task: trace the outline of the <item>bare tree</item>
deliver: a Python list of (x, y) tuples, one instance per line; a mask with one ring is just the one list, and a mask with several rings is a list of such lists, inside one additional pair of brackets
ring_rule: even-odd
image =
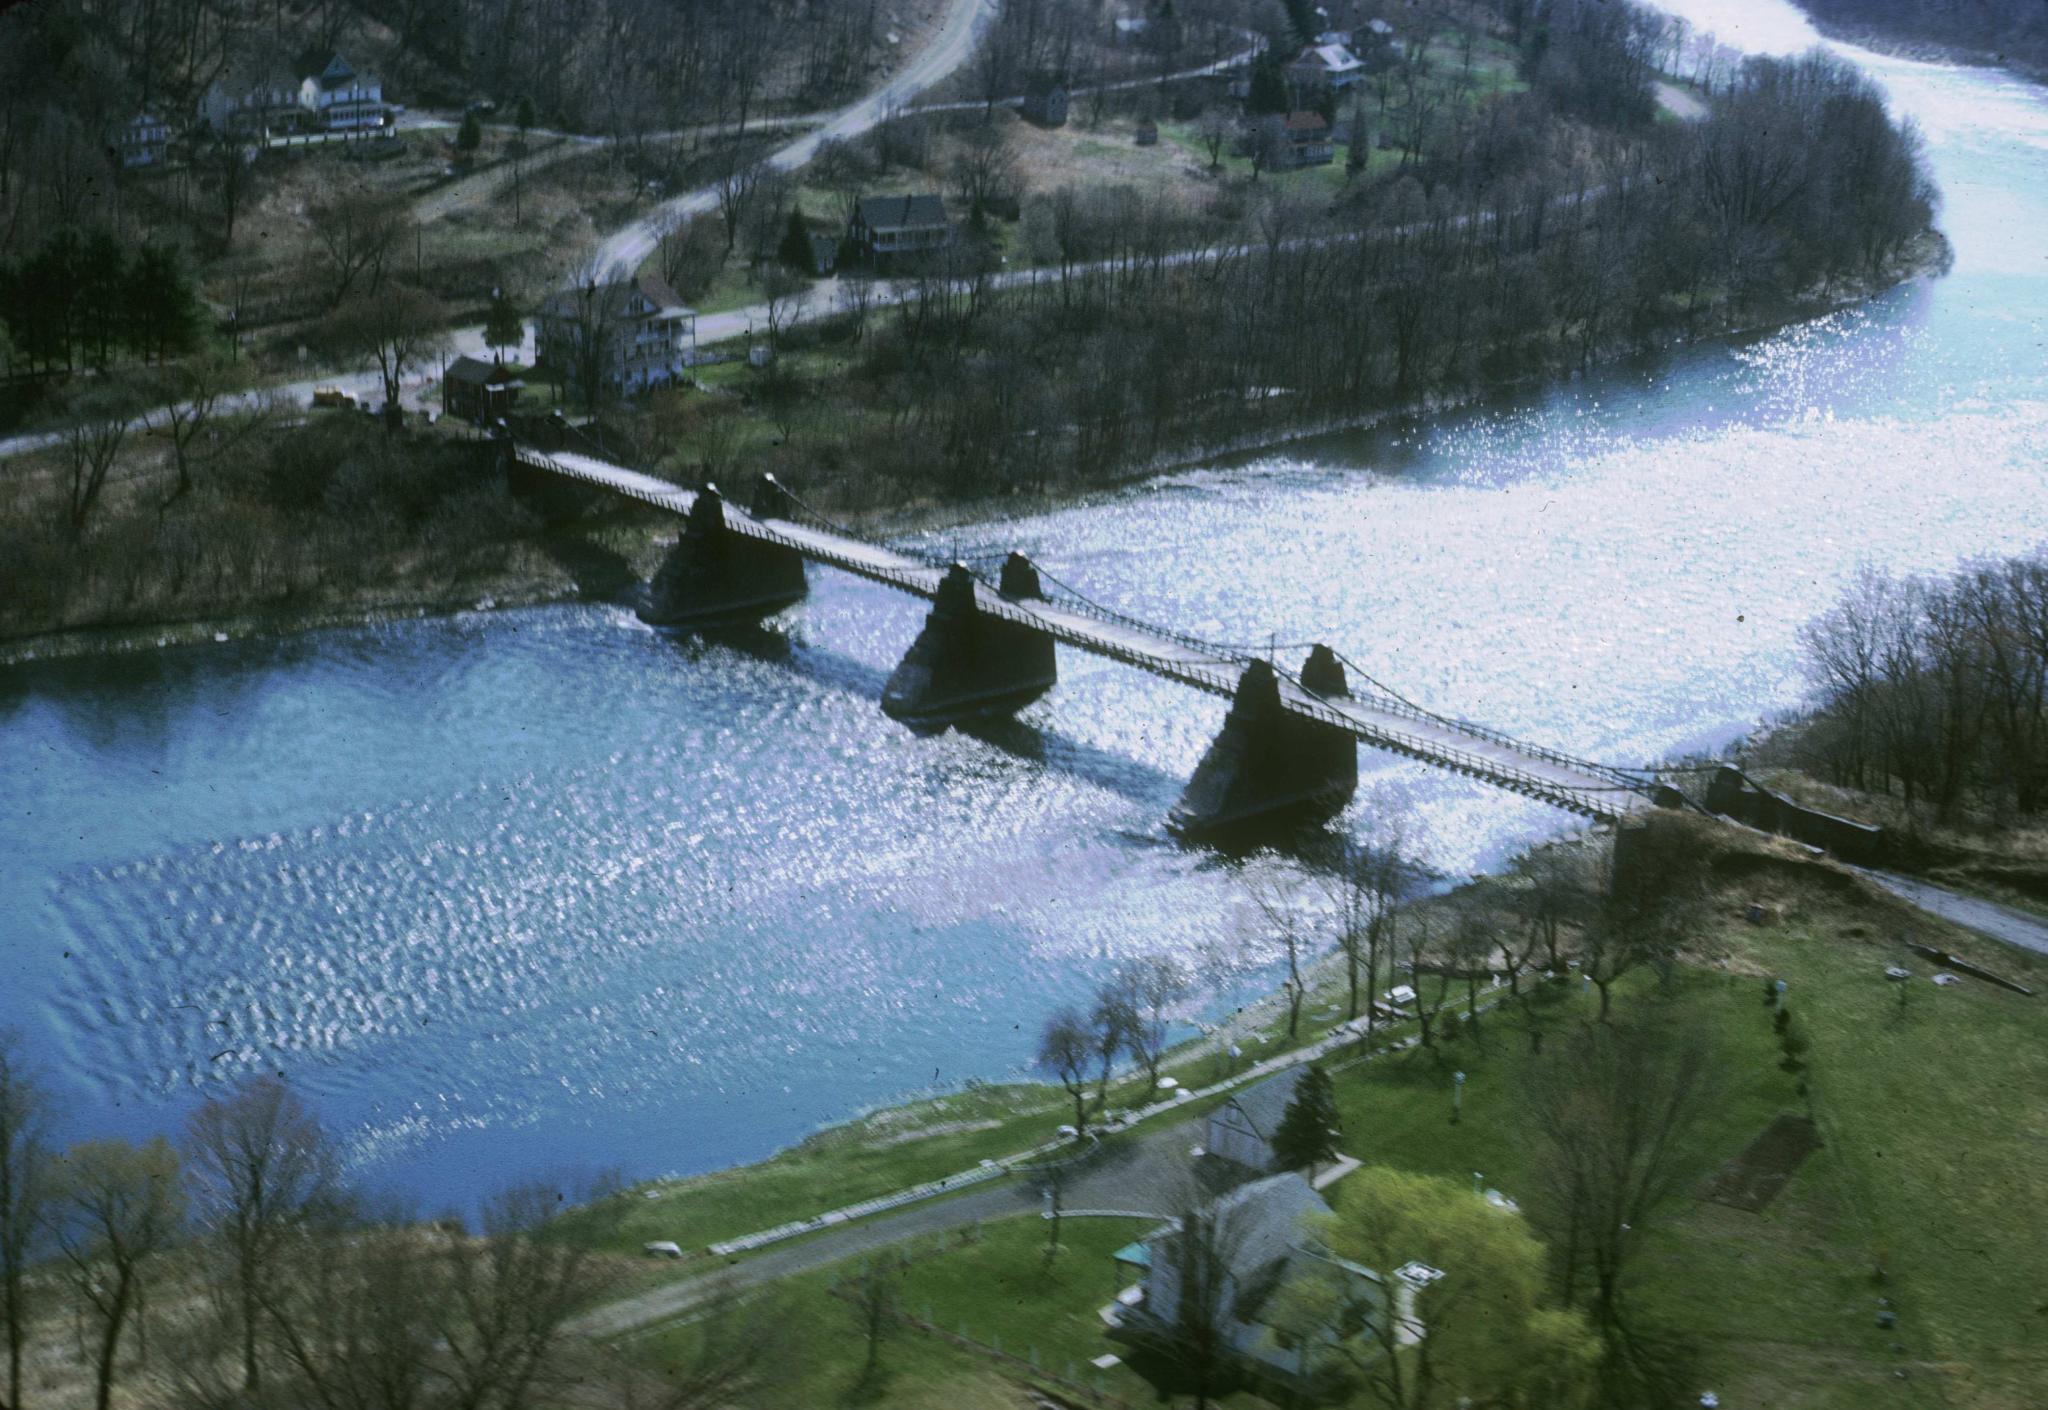
[(1238, 1206), (1226, 1200), (1208, 1200), (1192, 1181), (1177, 1200), (1176, 1228), (1166, 1241), (1164, 1264), (1170, 1275), (1165, 1281), (1173, 1288), (1171, 1309), (1153, 1308), (1169, 1322), (1167, 1350), (1188, 1381), (1198, 1410), (1205, 1410), (1228, 1386), (1236, 1355), (1231, 1338), (1237, 1299), (1244, 1286), (1238, 1266), (1251, 1234), (1250, 1224)]
[(715, 182), (717, 207), (725, 232), (725, 255), (730, 256), (737, 242), (741, 229), (751, 210), (764, 170), (760, 163), (746, 161), (736, 154), (728, 158)]
[(81, 538), (100, 500), (107, 480), (126, 437), (129, 425), (118, 413), (83, 417), (68, 426), (63, 443), (68, 473), (65, 523), (74, 542)]
[(1099, 1063), (1097, 1091), (1097, 1104), (1106, 1104), (1108, 1082), (1115, 1061), (1128, 1047), (1132, 1031), (1139, 1022), (1136, 998), (1120, 979), (1113, 979), (1098, 987), (1090, 1017), (1091, 1033), (1096, 1058)]
[(779, 345), (782, 333), (791, 325), (802, 320), (812, 297), (812, 282), (777, 263), (762, 271), (762, 285), (768, 337), (771, 343)]
[(122, 1338), (131, 1319), (139, 1313), (148, 1267), (173, 1243), (183, 1221), (184, 1202), (175, 1150), (160, 1138), (140, 1148), (121, 1141), (91, 1141), (70, 1148), (59, 1161), (56, 1231), (57, 1243), (81, 1306), (96, 1324), (95, 1397), (96, 1410), (109, 1410)]
[(391, 283), (355, 303), (336, 318), (335, 329), (341, 341), (368, 357), (377, 369), (383, 389), (386, 424), (393, 429), (402, 424), (401, 395), (406, 374), (444, 344), (446, 315), (439, 302), (424, 292), (405, 284)]
[(1085, 1131), (1087, 1122), (1087, 1086), (1094, 1046), (1089, 1022), (1078, 1010), (1064, 1005), (1049, 1017), (1042, 1032), (1037, 1058), (1037, 1066), (1057, 1077), (1074, 1104), (1076, 1130)]
[(1192, 991), (1188, 977), (1177, 961), (1167, 955), (1154, 955), (1126, 963), (1119, 971), (1118, 982), (1128, 996), (1131, 1010), (1126, 1036), (1127, 1051), (1146, 1068), (1150, 1090), (1156, 1091), (1170, 1031), (1172, 1011)]
[(171, 442), (177, 481), (163, 508), (186, 496), (194, 487), (192, 467), (198, 457), (196, 446), (203, 434), (213, 442), (210, 456), (217, 456), (261, 426), (267, 406), (260, 402), (228, 426), (230, 434), (223, 438), (222, 402), (227, 393), (227, 370), (216, 359), (195, 359), (180, 367), (178, 377), (181, 399), (164, 407), (151, 418), (151, 429), (162, 431)]
[(268, 1285), (283, 1273), (287, 1246), (311, 1217), (329, 1211), (340, 1198), (337, 1156), (314, 1116), (279, 1079), (261, 1076), (226, 1099), (209, 1100), (190, 1116), (185, 1132), (186, 1170), (199, 1217), (218, 1243), (233, 1290), (245, 1389), (254, 1392), (260, 1383), (258, 1348), (261, 1307), (274, 1300)]
[(1522, 1096), (1540, 1147), (1533, 1175), (1539, 1205), (1551, 1225), (1567, 1305), (1574, 1303), (1588, 1280), (1593, 1325), (1612, 1341), (1623, 1325), (1624, 1274), (1648, 1235), (1656, 1212), (1681, 1191), (1693, 1172), (1689, 1146), (1699, 1120), (1712, 1103), (1710, 1050), (1699, 1033), (1661, 1018), (1629, 1025), (1589, 1026), (1526, 1068)]
[(801, 1350), (788, 1309), (769, 1293), (744, 1294), (736, 1285), (722, 1283), (693, 1311), (682, 1347), (664, 1356), (660, 1372), (642, 1373), (630, 1368), (614, 1369), (622, 1410), (734, 1410), (738, 1407), (771, 1405), (779, 1401), (794, 1358)]
[(853, 1306), (866, 1347), (863, 1382), (871, 1382), (879, 1369), (882, 1345), (896, 1329), (901, 1290), (894, 1272), (884, 1259), (868, 1262), (854, 1283)]
[(387, 260), (395, 246), (403, 224), (398, 207), (359, 192), (341, 192), (308, 206), (308, 218), (318, 250), (326, 266), (328, 307), (339, 308), (362, 278), (371, 294), (377, 292)]
[(1222, 151), (1230, 141), (1237, 126), (1236, 116), (1224, 107), (1212, 106), (1202, 112), (1197, 122), (1197, 136), (1201, 146), (1208, 154), (1210, 171), (1219, 169)]
[(47, 1145), (50, 1112), (48, 1096), (26, 1063), (21, 1036), (12, 1029), (0, 1029), (0, 1323), (5, 1327), (8, 1368), (7, 1410), (25, 1410), (22, 1375), (24, 1347), (34, 1302), (28, 1271), (38, 1258), (53, 1193), (51, 1154)]

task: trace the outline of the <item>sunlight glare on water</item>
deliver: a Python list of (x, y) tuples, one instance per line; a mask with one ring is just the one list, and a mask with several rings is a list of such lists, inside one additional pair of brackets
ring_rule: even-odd
[[(690, 1172), (758, 1156), (866, 1105), (924, 1088), (1023, 1072), (1042, 1018), (1125, 956), (1165, 950), (1197, 966), (1210, 1016), (1267, 986), (1272, 954), (1239, 951), (1244, 890), (1215, 858), (1172, 845), (1160, 823), (1223, 718), (1224, 703), (1104, 661), (1061, 653), (1061, 685), (1013, 725), (925, 740), (879, 713), (881, 682), (917, 632), (922, 608), (885, 590), (814, 571), (812, 598), (759, 638), (714, 647), (652, 633), (616, 607), (539, 608), (0, 672), (0, 1023), (21, 1027), (62, 1092), (68, 1135), (156, 1133), (225, 1078), (280, 1070), (310, 1095), (370, 1176), (429, 1203), (465, 1203), (504, 1180), (570, 1168)], [(1918, 573), (2037, 545), (2048, 522), (2047, 102), (2008, 76), (1844, 52), (1868, 65), (1927, 136), (1958, 258), (1954, 273), (1768, 338), (1611, 369), (1554, 391), (1195, 469), (1031, 520), (945, 534), (947, 546), (1024, 549), (1101, 600), (1225, 640), (1331, 643), (1409, 697), (1548, 743), (1626, 764), (1720, 744), (1802, 698), (1795, 636), (1863, 563)], [(1573, 824), (1544, 806), (1367, 753), (1362, 797), (1339, 825), (1366, 829), (1376, 798), (1413, 797), (1436, 865), (1461, 874)], [(1803, 49), (1813, 36), (1787, 6), (1684, 6), (1703, 27), (1754, 48)]]

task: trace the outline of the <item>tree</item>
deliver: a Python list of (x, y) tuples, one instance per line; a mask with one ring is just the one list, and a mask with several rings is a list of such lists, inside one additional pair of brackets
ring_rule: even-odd
[(74, 543), (81, 539), (104, 491), (105, 484), (127, 434), (128, 424), (118, 413), (82, 416), (67, 428), (63, 444), (67, 468), (66, 526)]
[(24, 1410), (22, 1369), (27, 1330), (34, 1306), (33, 1286), (27, 1272), (39, 1257), (54, 1189), (52, 1161), (48, 1145), (50, 1099), (25, 1060), (21, 1035), (10, 1029), (0, 1029), (0, 1324), (5, 1330), (8, 1368), (6, 1406), (10, 1410)]
[(1312, 1177), (1318, 1164), (1337, 1159), (1342, 1126), (1332, 1081), (1320, 1064), (1310, 1063), (1297, 1077), (1291, 1096), (1271, 1140), (1276, 1169), (1295, 1170), (1307, 1167)]
[(1120, 968), (1118, 979), (1130, 999), (1130, 1020), (1127, 1025), (1126, 1046), (1131, 1056), (1146, 1068), (1150, 1091), (1157, 1091), (1160, 1079), (1160, 1067), (1167, 1047), (1173, 1007), (1186, 998), (1192, 986), (1177, 962), (1167, 955), (1156, 955), (1129, 962)]
[(360, 191), (341, 191), (309, 205), (307, 214), (318, 254), (327, 267), (327, 300), (329, 308), (339, 308), (361, 278), (372, 294), (381, 283), (385, 263), (397, 241), (402, 223), (397, 205)]
[(1246, 113), (1253, 117), (1283, 114), (1289, 110), (1287, 84), (1278, 53), (1268, 49), (1255, 58), (1251, 67), (1249, 91), (1246, 103)]
[(1163, 1252), (1175, 1296), (1165, 1349), (1190, 1384), (1197, 1410), (1204, 1410), (1227, 1385), (1234, 1366), (1232, 1327), (1236, 1290), (1235, 1269), (1253, 1231), (1241, 1205), (1225, 1200), (1209, 1200), (1192, 1184), (1180, 1197), (1174, 1232), (1165, 1239), (1163, 1250), (1154, 1245), (1155, 1259)]
[(1219, 168), (1221, 154), (1237, 127), (1235, 116), (1225, 108), (1212, 106), (1204, 109), (1198, 119), (1196, 128), (1198, 140), (1209, 157), (1209, 169), (1213, 172)]
[(728, 158), (714, 184), (717, 207), (725, 234), (724, 255), (730, 257), (742, 226), (752, 208), (763, 171), (762, 165), (734, 155)]
[(180, 399), (167, 405), (149, 419), (150, 429), (163, 431), (171, 441), (177, 482), (163, 507), (167, 507), (193, 490), (192, 466), (197, 459), (196, 445), (203, 431), (208, 433), (218, 442), (210, 453), (216, 456), (262, 422), (266, 409), (260, 406), (237, 421), (230, 436), (221, 440), (220, 412), (227, 385), (227, 369), (214, 357), (190, 360), (179, 368), (176, 381)]
[(1091, 1035), (1096, 1058), (1099, 1063), (1097, 1094), (1098, 1104), (1106, 1104), (1108, 1082), (1116, 1058), (1124, 1052), (1129, 1043), (1132, 1031), (1139, 1021), (1135, 997), (1119, 977), (1099, 985), (1090, 1016)]
[(199, 325), (198, 303), (178, 258), (168, 248), (146, 244), (129, 264), (124, 279), (124, 297), (127, 308), (126, 343), (147, 362), (185, 352), (195, 344)]
[(393, 430), (402, 424), (403, 414), (400, 399), (406, 374), (444, 344), (445, 312), (437, 299), (409, 285), (390, 283), (354, 303), (333, 321), (338, 341), (368, 358), (378, 370), (383, 389), (386, 425)]
[(707, 291), (722, 269), (727, 250), (721, 242), (720, 219), (714, 215), (703, 214), (691, 218), (664, 231), (660, 239), (660, 258), (663, 279), (686, 298), (697, 298)]
[(226, 1098), (209, 1100), (189, 1117), (184, 1140), (187, 1177), (201, 1223), (212, 1235), (226, 1264), (240, 1334), (244, 1389), (255, 1392), (261, 1379), (257, 1351), (262, 1307), (275, 1301), (270, 1284), (285, 1272), (286, 1248), (312, 1218), (331, 1210), (340, 1200), (338, 1159), (315, 1117), (277, 1077), (260, 1077)]
[(161, 1137), (140, 1148), (118, 1140), (84, 1142), (66, 1151), (58, 1165), (56, 1240), (81, 1306), (96, 1323), (95, 1398), (96, 1410), (109, 1410), (123, 1333), (139, 1307), (149, 1266), (173, 1242), (183, 1221), (184, 1205), (176, 1152)]
[(479, 148), (482, 140), (482, 129), (476, 112), (472, 109), (466, 113), (459, 127), (455, 142), (456, 150), (466, 156), (474, 154)]
[(1088, 1021), (1073, 1006), (1062, 1006), (1049, 1017), (1042, 1032), (1037, 1058), (1037, 1065), (1058, 1079), (1074, 1103), (1076, 1130), (1085, 1131), (1087, 1120), (1087, 1080), (1093, 1049), (1093, 1039)]
[(816, 273), (811, 246), (811, 231), (798, 203), (793, 202), (788, 215), (786, 229), (778, 251), (778, 257), (785, 266), (801, 275), (808, 276)]
[(883, 1344), (896, 1330), (900, 1293), (895, 1273), (884, 1259), (867, 1263), (854, 1283), (853, 1305), (859, 1328), (866, 1344), (863, 1383), (872, 1382), (880, 1368), (880, 1357)]
[(1565, 1303), (1572, 1306), (1588, 1282), (1591, 1320), (1614, 1351), (1624, 1347), (1624, 1276), (1663, 1206), (1683, 1190), (1695, 1172), (1690, 1145), (1699, 1121), (1712, 1104), (1711, 1051), (1701, 1034), (1655, 1015), (1628, 1025), (1590, 1025), (1524, 1068), (1522, 1099), (1537, 1140), (1532, 1192), (1537, 1211), (1554, 1235)]
[[(1338, 1185), (1332, 1214), (1316, 1220), (1315, 1236), (1338, 1256), (1378, 1271), (1391, 1295), (1364, 1302), (1353, 1278), (1335, 1263), (1319, 1263), (1283, 1287), (1276, 1300), (1275, 1323), (1361, 1375), (1389, 1410), (1456, 1404), (1535, 1407), (1562, 1410), (1587, 1403), (1598, 1345), (1578, 1316), (1552, 1305), (1545, 1291), (1544, 1249), (1519, 1215), (1495, 1207), (1455, 1181), (1368, 1166)], [(1394, 1270), (1418, 1263), (1442, 1275), (1424, 1282), (1408, 1280)]]
[(500, 288), (494, 288), (484, 324), (484, 343), (493, 350), (495, 363), (503, 366), (505, 348), (517, 350), (523, 348), (526, 335), (525, 320), (516, 303)]
[(628, 1366), (614, 1369), (622, 1410), (724, 1410), (781, 1403), (792, 1360), (802, 1352), (795, 1321), (781, 1301), (769, 1293), (745, 1294), (732, 1283), (719, 1283), (693, 1311), (686, 1327), (679, 1328), (658, 1372), (640, 1373)]

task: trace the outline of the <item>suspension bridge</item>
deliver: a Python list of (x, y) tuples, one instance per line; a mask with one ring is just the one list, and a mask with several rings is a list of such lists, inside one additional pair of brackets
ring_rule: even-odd
[(925, 628), (884, 689), (883, 709), (914, 727), (936, 728), (976, 717), (1012, 713), (1056, 684), (1055, 643), (1108, 658), (1233, 701), (1226, 724), (1174, 810), (1174, 826), (1189, 833), (1222, 832), (1281, 820), (1322, 821), (1342, 810), (1357, 786), (1357, 743), (1474, 778), (1595, 820), (1612, 822), (1653, 803), (1675, 805), (1683, 799), (1648, 773), (1589, 761), (1426, 709), (1382, 685), (1336, 650), (1316, 644), (1298, 672), (1245, 648), (1209, 642), (1098, 604), (1017, 552), (992, 572), (872, 541), (815, 511), (770, 476), (745, 509), (710, 488), (697, 493), (591, 454), (506, 440), (510, 463), (627, 496), (684, 518), (684, 533), (652, 583), (643, 616), (658, 624), (681, 625), (766, 617), (803, 597), (807, 563), (833, 567), (934, 603)]

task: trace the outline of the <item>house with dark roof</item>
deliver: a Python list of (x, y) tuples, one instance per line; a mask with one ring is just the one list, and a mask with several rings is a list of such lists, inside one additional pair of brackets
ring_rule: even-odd
[(338, 51), (329, 51), (323, 56), (310, 56), (300, 64), (299, 105), (309, 115), (313, 126), (327, 131), (342, 132), (381, 127), (386, 119), (380, 80), (374, 75), (358, 73)]
[(302, 111), (299, 101), (299, 80), (287, 66), (270, 58), (250, 58), (235, 63), (209, 85), (200, 102), (201, 117), (216, 137), (263, 137), (270, 128), (294, 125)]
[(1220, 1262), (1224, 1273), (1211, 1310), (1232, 1352), (1263, 1374), (1285, 1378), (1302, 1376), (1314, 1359), (1314, 1345), (1272, 1324), (1280, 1294), (1294, 1278), (1327, 1278), (1342, 1293), (1344, 1305), (1323, 1336), (1334, 1339), (1387, 1314), (1388, 1299), (1379, 1273), (1333, 1254), (1317, 1237), (1316, 1222), (1332, 1210), (1300, 1174), (1287, 1173), (1251, 1182), (1223, 1195), (1190, 1218), (1193, 1232), (1181, 1221), (1170, 1221), (1113, 1255), (1123, 1277), (1135, 1274), (1140, 1294), (1119, 1312), (1121, 1330), (1130, 1335), (1168, 1337), (1183, 1323), (1189, 1270), (1212, 1258)]
[(1203, 1147), (1210, 1156), (1261, 1174), (1271, 1170), (1275, 1161), (1271, 1140), (1291, 1100), (1301, 1071), (1292, 1068), (1234, 1092), (1224, 1103), (1210, 1112), (1205, 1122)]
[(847, 232), (847, 243), (877, 268), (885, 268), (903, 258), (926, 254), (946, 247), (954, 237), (953, 227), (946, 214), (943, 201), (936, 193), (865, 197), (859, 200)]
[(1299, 111), (1288, 114), (1284, 123), (1289, 159), (1295, 168), (1329, 164), (1335, 158), (1331, 124), (1317, 112)]
[(442, 379), (442, 407), (445, 414), (471, 421), (478, 421), (506, 413), (517, 401), (525, 385), (510, 368), (464, 355), (448, 365)]
[(1025, 119), (1043, 127), (1052, 128), (1064, 125), (1069, 115), (1070, 97), (1068, 87), (1055, 79), (1041, 77), (1030, 84), (1020, 106), (1020, 112)]
[(594, 358), (602, 383), (622, 393), (671, 385), (683, 379), (695, 353), (695, 315), (667, 283), (651, 273), (556, 291), (541, 305), (535, 328), (537, 361), (565, 382), (582, 383), (586, 359)]

